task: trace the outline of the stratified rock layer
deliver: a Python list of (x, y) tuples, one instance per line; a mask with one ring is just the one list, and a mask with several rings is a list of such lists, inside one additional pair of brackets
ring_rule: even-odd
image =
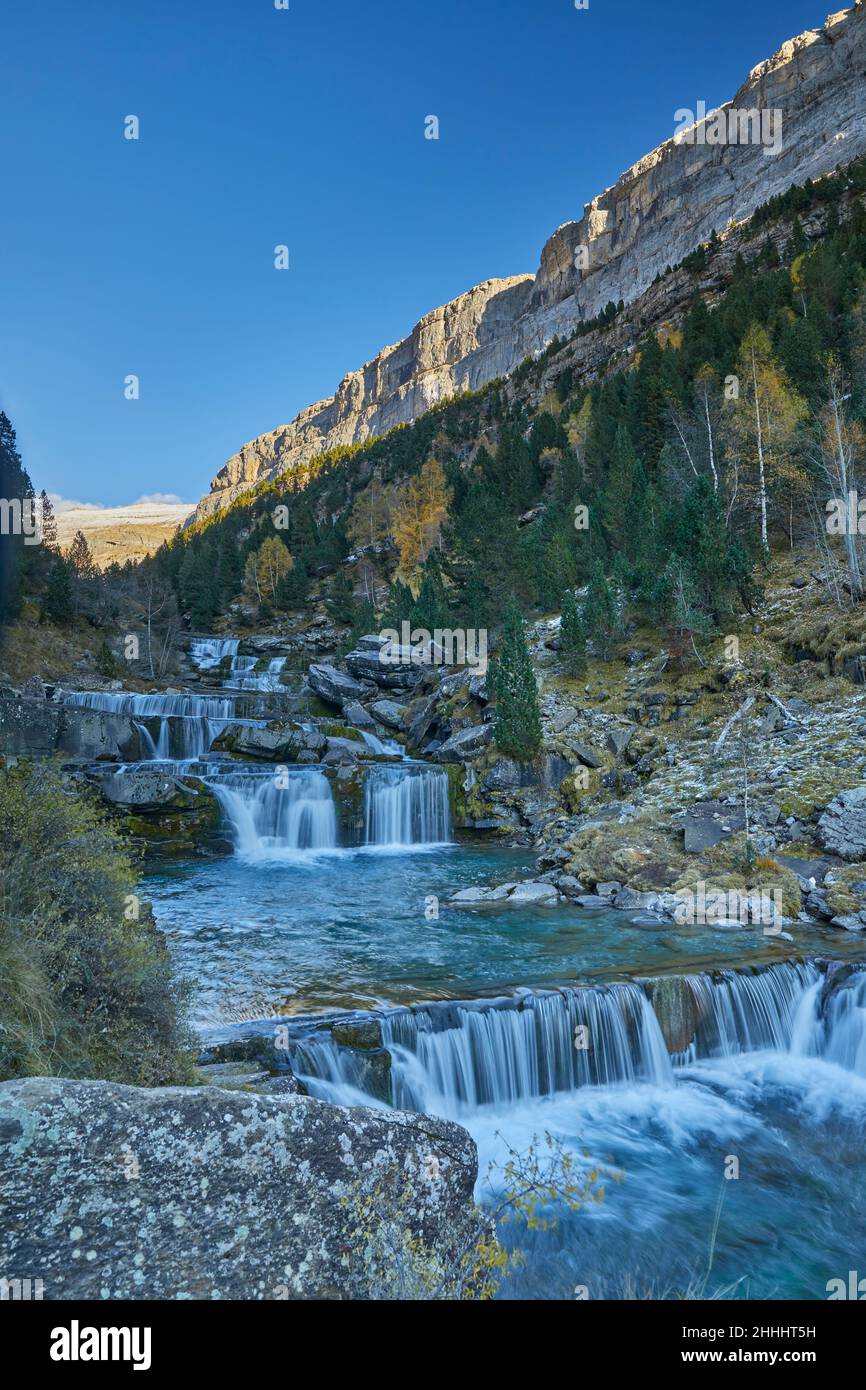
[[(774, 152), (760, 143), (709, 144), (673, 137), (633, 166), (586, 207), (582, 219), (563, 224), (545, 244), (537, 274), (487, 281), (425, 316), (402, 342), (382, 350), (374, 359), (345, 377), (334, 395), (306, 408), (291, 422), (248, 443), (222, 467), (196, 511), (198, 519), (211, 515), (254, 485), (300, 466), (329, 449), (363, 442), (418, 417), (442, 399), (509, 374), (520, 362), (594, 317), (611, 301), (630, 303), (650, 286), (657, 275), (729, 225), (747, 219), (758, 206), (796, 183), (820, 177), (866, 152), (866, 6), (859, 0), (857, 6), (830, 17), (823, 27), (798, 36), (753, 70), (725, 111), (781, 111), (781, 146)], [(683, 92), (683, 100), (690, 104), (697, 95)], [(713, 118), (708, 117), (702, 132), (709, 133)]]

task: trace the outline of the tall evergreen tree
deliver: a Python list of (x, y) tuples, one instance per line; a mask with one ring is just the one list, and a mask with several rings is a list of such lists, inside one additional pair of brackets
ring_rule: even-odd
[(602, 659), (607, 660), (618, 633), (619, 621), (616, 599), (611, 587), (605, 575), (600, 560), (595, 560), (591, 572), (583, 612), (583, 624), (587, 638), (592, 642)]
[(32, 494), (32, 487), (17, 449), (15, 432), (7, 415), (0, 411), (0, 505), (5, 509), (0, 521), (0, 624), (12, 620), (20, 611), (22, 575), (27, 558), (23, 535), (16, 525), (16, 505), (21, 506)]
[(431, 633), (438, 628), (446, 628), (449, 623), (448, 593), (443, 579), (438, 556), (434, 551), (424, 565), (419, 591), (412, 610), (412, 621), (414, 626), (425, 629)]
[(41, 614), (42, 620), (57, 626), (65, 626), (72, 622), (74, 614), (73, 599), (69, 568), (63, 556), (56, 554), (52, 556), (45, 589), (43, 596)]
[(542, 733), (536, 683), (522, 616), (516, 598), (512, 594), (505, 616), (497, 654), (492, 670), (492, 687), (496, 704), (494, 736), (498, 748), (506, 755), (526, 761), (535, 757), (541, 747)]
[(563, 596), (560, 635), (560, 650), (566, 670), (570, 675), (576, 675), (585, 663), (586, 657), (586, 636), (579, 607), (572, 589), (567, 589)]

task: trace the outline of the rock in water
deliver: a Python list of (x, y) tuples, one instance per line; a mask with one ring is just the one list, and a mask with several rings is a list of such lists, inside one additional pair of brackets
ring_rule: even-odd
[(474, 1142), (460, 1126), (431, 1116), (336, 1106), (294, 1094), (275, 1097), (210, 1088), (142, 1089), (102, 1082), (33, 1078), (0, 1084), (0, 1200), (4, 1229), (3, 1273), (8, 1279), (38, 1273), (47, 1299), (191, 1298), (198, 1299), (352, 1298), (381, 1296), (360, 1256), (357, 1213), (372, 1201), (376, 1224), (400, 1220), (436, 1256), (447, 1262), (454, 1254), (455, 1233), (483, 1228), (471, 1205), (478, 1161)]

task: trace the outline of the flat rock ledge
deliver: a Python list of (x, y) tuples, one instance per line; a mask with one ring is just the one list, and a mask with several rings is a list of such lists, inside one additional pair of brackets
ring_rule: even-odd
[(0, 1208), (3, 1212), (2, 1270), (7, 1278), (42, 1278), (45, 1299), (338, 1299), (382, 1297), (358, 1236), (359, 1211), (374, 1212), (376, 1225), (397, 1221), (447, 1263), (456, 1233), (479, 1219), (471, 1205), (478, 1163), (475, 1143), (461, 1127), (434, 1117), (364, 1108), (346, 1108), (295, 1095), (272, 1097), (208, 1088), (142, 1089), (102, 1082), (32, 1078), (0, 1084)]

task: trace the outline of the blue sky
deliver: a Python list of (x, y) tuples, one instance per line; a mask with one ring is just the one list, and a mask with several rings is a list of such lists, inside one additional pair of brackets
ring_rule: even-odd
[[(0, 142), (4, 210), (0, 216), (0, 404), (14, 421), (23, 458), (37, 486), (82, 501), (116, 504), (159, 492), (197, 500), (227, 456), (333, 390), (343, 375), (406, 334), (421, 315), (486, 278), (536, 270), (544, 239), (636, 159), (673, 133), (675, 109), (730, 99), (748, 71), (787, 38), (825, 21), (827, 0), (729, 0), (723, 5), (684, 0), (592, 0), (584, 12), (570, 0), (293, 0), (284, 12), (267, 0), (12, 1), (4, 7)], [(123, 139), (123, 118), (133, 113), (142, 123), (138, 142)], [(439, 142), (424, 139), (424, 117), (434, 113), (441, 122)], [(276, 244), (290, 247), (290, 270), (272, 268)], [(124, 377), (140, 376), (140, 400), (124, 400)]]

